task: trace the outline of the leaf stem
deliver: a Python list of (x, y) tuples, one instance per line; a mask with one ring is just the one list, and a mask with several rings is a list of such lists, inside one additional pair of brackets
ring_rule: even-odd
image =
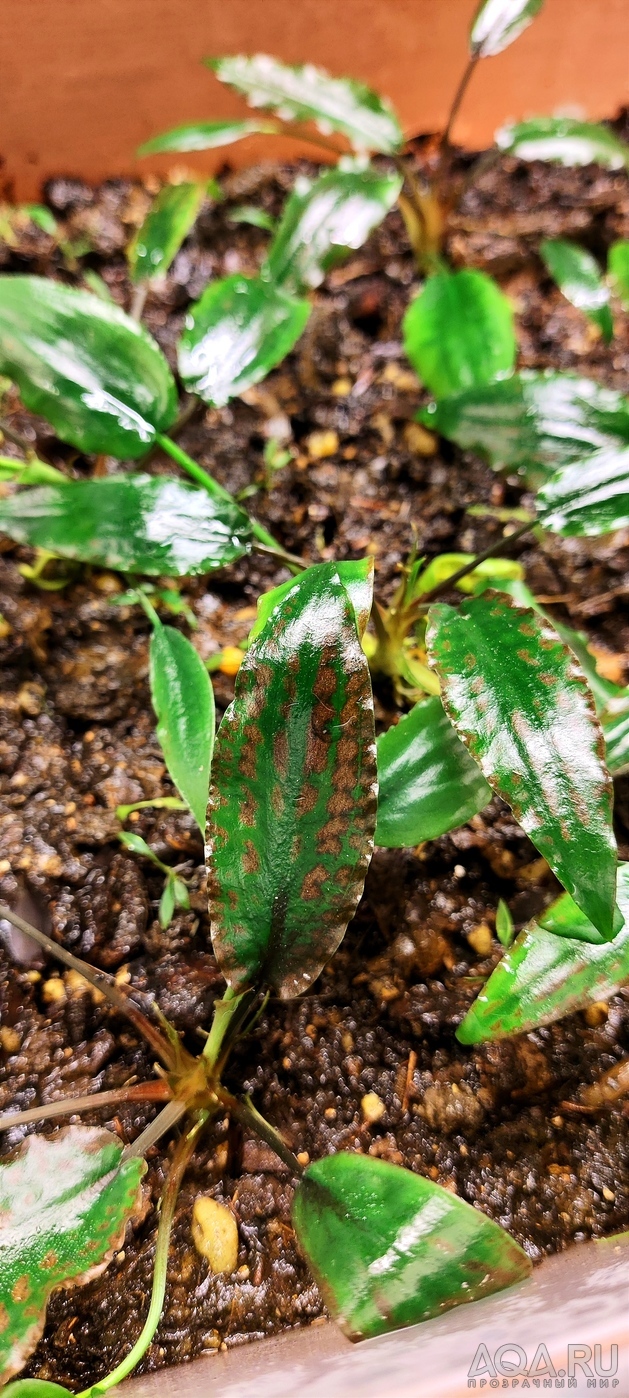
[(135, 285), (133, 293), (130, 311), (130, 317), (139, 323), (141, 320), (149, 288), (147, 280), (143, 280)]
[(170, 1100), (155, 1119), (149, 1124), (135, 1141), (126, 1146), (121, 1159), (125, 1161), (132, 1158), (145, 1156), (148, 1150), (170, 1129), (175, 1125), (187, 1111), (187, 1103), (181, 1099)]
[(202, 1056), (206, 1061), (210, 1072), (214, 1071), (218, 1077), (235, 1038), (246, 1019), (257, 992), (249, 989), (237, 995), (228, 987), (222, 999), (215, 1002), (211, 1028), (205, 1043)]
[(113, 1388), (130, 1374), (144, 1356), (156, 1332), (162, 1312), (166, 1288), (169, 1244), (177, 1198), (185, 1170), (194, 1150), (198, 1137), (208, 1118), (209, 1113), (203, 1110), (198, 1116), (193, 1126), (179, 1141), (168, 1172), (160, 1204), (160, 1215), (157, 1236), (151, 1300), (148, 1315), (139, 1337), (130, 1352), (114, 1370), (102, 1380), (80, 1394), (77, 1398), (95, 1398)]
[(465, 68), (454, 96), (450, 110), (446, 126), (441, 139), (441, 150), (445, 151), (450, 145), (450, 140), (453, 126), (457, 116), (471, 78), (478, 62), (480, 55), (479, 50), (474, 50), (471, 55)]
[(219, 1100), (241, 1124), (254, 1131), (284, 1162), (294, 1177), (300, 1177), (303, 1173), (304, 1168), (299, 1162), (293, 1152), (286, 1145), (278, 1131), (259, 1113), (248, 1097), (241, 1099), (236, 1097), (221, 1085), (216, 1089)]
[(55, 1117), (73, 1114), (84, 1111), (95, 1110), (125, 1102), (143, 1102), (162, 1101), (170, 1097), (170, 1088), (165, 1081), (159, 1080), (154, 1082), (140, 1083), (117, 1089), (74, 1097), (69, 1097), (26, 1110), (0, 1117), (0, 1131)]
[(496, 543), (481, 553), (477, 555), (455, 573), (435, 586), (421, 597), (421, 607), (434, 600), (439, 595), (452, 587), (460, 580), (475, 570), (478, 565), (488, 559), (502, 554), (505, 549), (517, 541), (541, 522), (539, 518), (534, 518), (521, 525), (517, 530), (506, 538)]

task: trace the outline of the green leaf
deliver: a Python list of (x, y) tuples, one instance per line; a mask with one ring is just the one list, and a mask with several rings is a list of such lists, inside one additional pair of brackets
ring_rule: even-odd
[(369, 167), (359, 170), (334, 169), (326, 172), (313, 181), (302, 179), (298, 181), (286, 204), (267, 257), (266, 272), (272, 280), (295, 294), (320, 285), (327, 271), (351, 249), (358, 249), (396, 201), (401, 189), (402, 179), (397, 175)]
[(497, 55), (515, 41), (530, 24), (542, 8), (543, 0), (482, 0), (474, 19), (470, 34), (470, 53), (483, 57)]
[(629, 864), (619, 864), (617, 893), (619, 909), (625, 920), (623, 928), (612, 942), (592, 944), (596, 931), (568, 894), (564, 894), (549, 907), (540, 919), (532, 921), (520, 934), (494, 971), (457, 1030), (457, 1037), (462, 1044), (473, 1044), (535, 1029), (582, 1009), (592, 1002), (607, 999), (629, 980)]
[(139, 474), (75, 481), (33, 489), (0, 500), (0, 530), (21, 543), (48, 550), (56, 555), (119, 570), (161, 576), (180, 576), (201, 574), (226, 565), (249, 551), (251, 532), (249, 519), (235, 504), (211, 497), (207, 492), (172, 478)]
[(0, 457), (0, 481), (9, 481), (17, 485), (35, 485), (53, 483), (61, 483), (67, 480), (63, 473), (50, 465), (33, 458), (25, 461), (10, 457)]
[(465, 824), (492, 799), (492, 791), (451, 724), (438, 697), (432, 697), (418, 703), (395, 725), (379, 737), (377, 742), (379, 791), (376, 844), (387, 847), (411, 847)]
[(403, 319), (403, 335), (406, 354), (423, 383), (438, 398), (448, 397), (476, 385), (483, 385), (511, 374), (517, 356), (512, 307), (495, 282), (483, 272), (466, 269), (458, 272), (442, 271), (428, 278), (422, 291), (409, 307)]
[(228, 984), (238, 991), (250, 984), (271, 986), (285, 999), (309, 987), (340, 942), (359, 899), (373, 845), (376, 811), (376, 777), (373, 703), (367, 660), (360, 645), (354, 610), (334, 564), (315, 565), (293, 580), (248, 651), (236, 676), (235, 696), (218, 729), (214, 753), (208, 819), (210, 912), (214, 950)]
[(136, 854), (149, 860), (158, 867), (162, 868), (166, 868), (154, 853), (143, 837), (133, 832), (121, 831), (118, 837), (120, 841), (127, 849)]
[(459, 611), (439, 603), (430, 609), (426, 643), (430, 659), (441, 679), (444, 708), (492, 787), (510, 804), (515, 816), (567, 890), (605, 938), (612, 938), (616, 871), (616, 849), (612, 828), (613, 787), (603, 761), (603, 737), (583, 672), (550, 623), (530, 609), (518, 608), (506, 595), (486, 594), (463, 604)]
[(74, 1398), (69, 1390), (52, 1382), (31, 1378), (16, 1381), (5, 1388), (3, 1398)]
[(537, 496), (543, 527), (562, 535), (594, 537), (629, 525), (629, 446), (622, 449), (612, 446), (595, 453), (581, 463), (565, 467), (544, 483)]
[(137, 153), (140, 157), (154, 154), (174, 152), (189, 152), (213, 149), (234, 143), (252, 134), (277, 134), (278, 128), (276, 123), (259, 119), (225, 120), (189, 123), (180, 125), (151, 139), (139, 147)]
[(629, 310), (629, 240), (617, 240), (610, 248), (608, 256), (608, 273), (612, 283), (613, 289), (618, 297), (624, 310)]
[[(473, 570), (454, 585), (459, 590), (466, 593), (480, 593), (493, 583), (499, 589), (504, 581), (515, 581), (523, 579), (524, 573), (522, 566), (515, 560), (496, 557), (483, 560)], [(473, 561), (473, 555), (467, 554), (452, 553), (437, 555), (421, 573), (417, 580), (414, 591), (418, 597), (428, 592), (452, 576), (464, 566)]]
[(624, 775), (629, 769), (629, 689), (625, 689), (623, 695), (610, 699), (601, 716), (601, 720), (606, 746), (606, 763), (611, 774), (615, 776)]
[(188, 803), (202, 833), (205, 829), (210, 767), (214, 741), (215, 711), (213, 691), (208, 673), (199, 655), (188, 639), (174, 628), (158, 624), (153, 631), (150, 644), (150, 681), (152, 701), (158, 719), (157, 734), (169, 773), (176, 787)]
[(131, 279), (135, 282), (151, 279), (167, 271), (180, 247), (195, 222), (205, 196), (205, 185), (198, 183), (187, 182), (174, 185), (166, 185), (159, 192), (143, 223), (127, 249)]
[(515, 932), (513, 920), (507, 904), (503, 899), (499, 899), (496, 915), (496, 934), (503, 947), (508, 948), (514, 940)]
[(621, 169), (629, 165), (629, 146), (621, 140), (606, 126), (569, 117), (548, 117), (544, 116), (505, 126), (496, 133), (496, 143), (499, 149), (526, 161), (538, 160), (557, 163), (570, 168), (596, 163), (610, 169)]
[(122, 459), (142, 456), (154, 441), (156, 432), (164, 430), (173, 422), (178, 408), (175, 383), (163, 353), (146, 331), (113, 303), (104, 302), (89, 292), (76, 290), (45, 278), (26, 276), (4, 276), (0, 278), (0, 371), (16, 382), (26, 407), (48, 419), (61, 439), (87, 452), (107, 453)]
[(473, 1301), (527, 1278), (532, 1266), (524, 1251), (499, 1225), (446, 1189), (409, 1170), (366, 1155), (341, 1152), (310, 1164), (297, 1187), (292, 1209), (294, 1229), (330, 1312), (348, 1338), (357, 1341), (434, 1317), (459, 1304)]
[(208, 285), (199, 301), (192, 306), (186, 316), (186, 327), (179, 346), (179, 370), (186, 387), (214, 406), (223, 406), (232, 398), (259, 381), (288, 354), (303, 332), (310, 313), (310, 305), (307, 300), (295, 298), (262, 277), (247, 278), (237, 274)]
[(303, 122), (312, 120), (324, 135), (336, 130), (345, 135), (355, 148), (391, 154), (396, 152), (403, 143), (403, 135), (392, 107), (376, 93), (361, 83), (350, 79), (336, 79), (311, 64), (300, 66), (289, 66), (266, 54), (227, 56), (206, 61), (218, 78), (242, 94), (253, 107), (271, 109), (283, 120)]
[(247, 224), (266, 231), (274, 231), (277, 221), (270, 213), (254, 205), (239, 205), (231, 208), (227, 216), (229, 222), (235, 224)]
[[(354, 611), (355, 620), (359, 635), (362, 639), (370, 617), (373, 596), (374, 564), (373, 558), (367, 557), (362, 559), (335, 562), (335, 570), (348, 595)], [(250, 644), (259, 635), (277, 605), (293, 589), (294, 579), (289, 580), (259, 597), (257, 603), (257, 617), (249, 635)]]
[(21, 207), (23, 211), (37, 227), (52, 237), (56, 237), (58, 230), (57, 222), (52, 213), (47, 206), (36, 204), (28, 204)]
[(174, 883), (171, 878), (167, 878), (163, 890), (159, 903), (158, 914), (158, 918), (160, 925), (163, 929), (167, 928), (172, 920), (175, 909), (175, 896)]
[(629, 444), (629, 406), (625, 397), (590, 380), (567, 374), (523, 371), (503, 381), (471, 389), (467, 392), (432, 405), (418, 414), (420, 422), (464, 448), (485, 456), (495, 469), (516, 470), (538, 484), (560, 467), (581, 461), (595, 451), (614, 442)]
[(74, 1126), (48, 1140), (33, 1134), (25, 1141), (19, 1155), (0, 1168), (0, 1318), (0, 1370), (5, 1380), (20, 1370), (41, 1335), (48, 1296), (55, 1287), (92, 1278), (106, 1266), (114, 1249), (122, 1243), (125, 1225), (136, 1204), (140, 1181), (146, 1169), (144, 1161), (134, 1158), (121, 1164), (122, 1146), (114, 1136), (97, 1128)]
[(613, 336), (613, 322), (609, 305), (610, 291), (603, 278), (598, 264), (592, 255), (577, 244), (566, 240), (545, 239), (540, 243), (540, 254), (548, 271), (568, 301), (578, 309), (583, 310), (599, 328), (605, 341), (609, 342)]

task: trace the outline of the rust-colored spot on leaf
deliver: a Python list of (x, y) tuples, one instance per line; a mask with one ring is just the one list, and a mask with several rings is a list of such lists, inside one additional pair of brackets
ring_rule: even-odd
[(54, 1269), (58, 1264), (58, 1257), (54, 1250), (49, 1250), (44, 1256), (39, 1263), (40, 1269), (46, 1271)]
[(13, 1301), (17, 1304), (24, 1303), (28, 1298), (30, 1291), (30, 1280), (28, 1275), (24, 1274), (16, 1280), (11, 1293)]
[(323, 884), (327, 877), (327, 871), (323, 865), (318, 865), (308, 871), (303, 880), (301, 888), (301, 897), (306, 901), (314, 900), (320, 897)]
[(248, 874), (257, 874), (260, 870), (260, 862), (258, 854), (254, 844), (252, 840), (247, 840), (245, 845), (242, 862), (244, 872)]
[(9, 1315), (4, 1304), (0, 1303), (0, 1333), (4, 1333), (8, 1328), (10, 1321)]

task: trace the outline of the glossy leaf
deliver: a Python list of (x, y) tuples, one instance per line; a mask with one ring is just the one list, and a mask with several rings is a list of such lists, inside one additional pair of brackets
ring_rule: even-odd
[[(524, 569), (516, 560), (496, 557), (486, 559), (454, 585), (459, 590), (465, 593), (476, 594), (481, 592), (491, 585), (501, 588), (503, 581), (517, 581), (524, 577)], [(469, 554), (452, 553), (437, 555), (420, 574), (414, 589), (417, 596), (428, 592), (452, 576), (464, 566), (472, 562), (474, 556)]]
[(470, 756), (445, 713), (440, 698), (431, 697), (419, 703), (395, 725), (380, 736), (377, 741), (379, 793), (376, 844), (387, 847), (411, 847), (439, 836), (464, 824), (489, 803), (493, 795), (477, 764)]
[(612, 937), (616, 866), (616, 848), (612, 830), (612, 784), (603, 762), (603, 737), (583, 672), (552, 626), (531, 609), (518, 608), (506, 595), (486, 594), (463, 604), (459, 611), (441, 603), (430, 608), (427, 641), (428, 654), (441, 679), (444, 708), (490, 784), (510, 804), (515, 816), (568, 891), (605, 938)]
[(232, 398), (259, 381), (288, 354), (303, 332), (310, 313), (310, 302), (292, 296), (262, 277), (246, 278), (237, 274), (208, 285), (199, 301), (192, 306), (186, 316), (186, 327), (179, 346), (179, 370), (186, 387), (214, 406), (223, 406)]
[(557, 163), (570, 168), (596, 163), (610, 169), (621, 169), (629, 164), (629, 146), (618, 138), (613, 131), (603, 125), (568, 117), (543, 117), (530, 118), (523, 122), (507, 125), (496, 133), (496, 142), (499, 149), (526, 161), (538, 160)]
[(296, 1235), (312, 1270), (327, 1308), (349, 1339), (360, 1340), (434, 1317), (457, 1305), (479, 1299), (526, 1278), (532, 1266), (523, 1249), (500, 1226), (452, 1192), (411, 1171), (367, 1155), (340, 1152), (309, 1165), (296, 1189), (292, 1212)]
[[(369, 619), (373, 600), (374, 560), (370, 556), (362, 559), (335, 562), (335, 570), (348, 595), (353, 608), (359, 636), (363, 638)], [(294, 584), (294, 578), (289, 580), (259, 597), (257, 603), (257, 617), (249, 635), (249, 642), (253, 641), (261, 632), (275, 608), (291, 590)]]
[(124, 1235), (125, 1224), (137, 1203), (139, 1185), (146, 1168), (143, 1160), (134, 1158), (121, 1164), (122, 1146), (116, 1137), (97, 1128), (74, 1126), (50, 1139), (31, 1134), (18, 1155), (0, 1169), (0, 1371), (6, 1380), (20, 1369), (41, 1335), (47, 1299), (54, 1288), (87, 1280), (102, 1271)]
[(247, 516), (234, 504), (213, 498), (205, 491), (172, 478), (139, 474), (75, 481), (28, 490), (0, 500), (0, 530), (20, 543), (49, 550), (53, 554), (122, 571), (161, 576), (194, 575), (227, 565), (248, 552), (252, 531)]
[(620, 864), (618, 870), (618, 905), (625, 920), (622, 929), (612, 942), (591, 944), (596, 931), (568, 894), (564, 894), (547, 909), (542, 918), (533, 921), (522, 931), (494, 971), (457, 1030), (457, 1037), (462, 1044), (473, 1044), (531, 1030), (583, 1009), (591, 1002), (605, 1000), (629, 980), (629, 864)]
[(195, 222), (205, 195), (205, 186), (199, 183), (185, 182), (174, 185), (166, 185), (160, 190), (143, 223), (130, 244), (127, 252), (131, 278), (135, 282), (151, 279), (167, 271), (180, 247)]
[(612, 443), (629, 444), (629, 405), (625, 397), (590, 380), (567, 374), (522, 371), (503, 381), (473, 389), (430, 406), (419, 414), (419, 421), (463, 447), (486, 457), (494, 468), (516, 470), (538, 483), (560, 467), (581, 461), (595, 451)]
[(218, 962), (230, 986), (239, 991), (250, 984), (271, 986), (285, 999), (308, 988), (341, 940), (361, 894), (373, 843), (376, 812), (376, 776), (373, 703), (367, 661), (361, 648), (353, 607), (333, 563), (313, 567), (294, 579), (245, 655), (235, 682), (235, 697), (220, 725), (215, 745), (208, 811), (209, 885), (213, 943)]
[(428, 278), (422, 291), (409, 307), (403, 320), (403, 335), (406, 354), (421, 380), (436, 398), (446, 398), (477, 385), (490, 383), (511, 373), (515, 364), (516, 344), (511, 306), (495, 282), (483, 272), (466, 269), (458, 272), (442, 271)]
[(74, 1398), (69, 1390), (53, 1382), (31, 1378), (16, 1380), (5, 1388), (3, 1398)]
[(297, 293), (319, 286), (328, 270), (350, 249), (359, 248), (393, 205), (399, 195), (402, 182), (400, 176), (369, 167), (359, 170), (334, 169), (326, 172), (313, 181), (299, 180), (288, 200), (267, 256), (266, 270), (270, 278), (291, 292)]
[(138, 148), (137, 156), (146, 156), (159, 153), (200, 151), (217, 148), (234, 143), (253, 134), (276, 134), (278, 130), (276, 123), (259, 119), (247, 119), (245, 120), (224, 120), (188, 123), (180, 125), (151, 139)]
[(188, 639), (174, 628), (158, 624), (153, 631), (150, 644), (150, 683), (153, 706), (157, 716), (157, 734), (169, 773), (175, 785), (190, 807), (202, 833), (205, 829), (210, 767), (214, 740), (215, 712), (213, 689), (208, 673), (199, 655)]
[(629, 687), (621, 695), (610, 699), (601, 716), (601, 720), (606, 746), (606, 763), (611, 774), (617, 776), (626, 774), (629, 770)]
[(114, 304), (45, 278), (26, 276), (4, 276), (0, 278), (0, 372), (15, 380), (26, 407), (48, 419), (61, 439), (87, 452), (107, 453), (122, 459), (142, 456), (154, 441), (156, 432), (165, 430), (173, 422), (178, 408), (175, 383), (163, 353), (147, 332)]
[(313, 65), (289, 66), (266, 54), (228, 56), (207, 61), (218, 78), (245, 96), (251, 106), (273, 110), (283, 120), (302, 122), (313, 120), (321, 132), (327, 135), (334, 131), (344, 134), (355, 148), (392, 154), (403, 144), (403, 135), (393, 109), (383, 98), (360, 82), (350, 79), (337, 79)]
[(537, 503), (543, 527), (568, 536), (597, 536), (629, 525), (629, 446), (622, 449), (614, 445), (595, 453), (581, 463), (566, 467), (544, 483), (537, 496)]
[(470, 48), (472, 53), (484, 57), (497, 55), (514, 42), (530, 24), (542, 8), (543, 0), (482, 0), (473, 22), (470, 37)]
[(625, 311), (629, 310), (629, 240), (617, 240), (610, 248), (608, 256), (608, 271), (613, 288)]
[(613, 323), (609, 304), (610, 291), (593, 256), (579, 245), (567, 240), (546, 239), (540, 243), (540, 254), (550, 275), (556, 282), (564, 296), (578, 309), (583, 310), (593, 322), (597, 324), (605, 341), (609, 342), (613, 336)]

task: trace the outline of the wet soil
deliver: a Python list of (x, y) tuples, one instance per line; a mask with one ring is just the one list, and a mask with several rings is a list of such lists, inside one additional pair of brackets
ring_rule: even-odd
[[(303, 1160), (343, 1148), (368, 1152), (426, 1174), (484, 1210), (519, 1238), (532, 1259), (629, 1225), (629, 1112), (623, 1103), (584, 1119), (562, 1106), (629, 1050), (629, 1003), (621, 992), (606, 1006), (501, 1044), (463, 1049), (453, 1032), (502, 952), (493, 932), (498, 898), (506, 898), (518, 928), (556, 895), (558, 885), (498, 799), (466, 827), (413, 851), (376, 851), (356, 919), (313, 993), (287, 1005), (275, 1001), (231, 1063), (229, 1082), (247, 1089)], [(200, 835), (190, 815), (154, 810), (139, 812), (132, 827), (189, 880), (192, 906), (163, 931), (157, 921), (160, 873), (119, 846), (116, 805), (173, 793), (155, 736), (147, 679), (148, 624), (138, 609), (114, 605), (122, 581), (106, 571), (79, 569), (61, 592), (40, 591), (17, 572), (33, 555), (5, 540), (0, 545), (2, 692), (0, 700), (0, 894), (75, 953), (120, 976), (147, 1006), (153, 998), (195, 1049), (223, 984), (211, 952)], [(478, 551), (500, 537), (501, 523), (467, 514), (467, 507), (527, 504), (520, 482), (498, 478), (475, 457), (432, 439), (412, 422), (424, 395), (403, 357), (400, 321), (417, 278), (400, 216), (394, 211), (365, 247), (334, 272), (317, 294), (311, 322), (295, 353), (264, 383), (221, 411), (200, 411), (181, 432), (181, 444), (234, 492), (258, 486), (247, 504), (287, 546), (311, 560), (375, 555), (378, 595), (388, 598), (414, 537), (427, 557), (446, 550)], [(177, 1213), (164, 1318), (143, 1367), (157, 1368), (323, 1316), (322, 1301), (295, 1244), (290, 1222), (291, 1182), (275, 1155), (225, 1119), (210, 1128), (189, 1169)], [(561, 170), (503, 159), (488, 166), (451, 214), (447, 243), (454, 264), (484, 267), (498, 277), (516, 306), (521, 365), (576, 370), (625, 391), (629, 384), (629, 320), (618, 312), (616, 337), (608, 348), (549, 281), (535, 252), (541, 236), (575, 236), (599, 254), (629, 230), (629, 181), (624, 173)], [(115, 1013), (51, 962), (15, 963), (21, 947), (11, 936), (0, 952), (0, 1110), (26, 1107), (151, 1076), (151, 1054)], [(156, 1229), (155, 1208), (170, 1149), (162, 1144), (150, 1152), (146, 1214), (100, 1280), (55, 1296), (29, 1374), (82, 1388), (110, 1370), (125, 1354), (146, 1313)], [(559, 539), (518, 548), (531, 587), (568, 623), (587, 630), (609, 674), (623, 680), (629, 655), (629, 531), (594, 542)], [(206, 207), (163, 284), (148, 297), (145, 321), (171, 359), (187, 306), (213, 277), (258, 266), (268, 235), (230, 220), (230, 209), (249, 201), (277, 214), (295, 171), (268, 167), (224, 178), (225, 203)], [(120, 305), (130, 305), (123, 248), (149, 203), (148, 189), (115, 180), (97, 189), (59, 178), (45, 192), (69, 239), (90, 245), (82, 263), (99, 273)], [(286, 576), (258, 557), (182, 587), (199, 625), (192, 637), (204, 659), (247, 635), (258, 594)], [(238, 1271), (215, 1278), (190, 1241), (191, 1205), (200, 1191), (229, 1204), (239, 1223)], [(29, 229), (0, 254), (4, 269), (76, 278), (47, 234)], [(2, 415), (50, 460), (79, 475), (94, 468), (23, 409), (8, 388)], [(133, 1140), (156, 1109), (129, 1105), (85, 1117)], [(292, 462), (263, 486), (263, 448), (272, 437), (289, 444)], [(617, 829), (621, 858), (629, 859), (629, 782), (617, 782)], [(379, 689), (375, 706), (380, 727), (398, 716), (390, 691)], [(213, 676), (219, 712), (230, 701), (234, 681), (220, 672)], [(381, 1098), (382, 1116), (370, 1126), (360, 1106), (366, 1092)], [(4, 1133), (3, 1149), (17, 1147), (25, 1128)], [(150, 469), (173, 472), (158, 455)]]

